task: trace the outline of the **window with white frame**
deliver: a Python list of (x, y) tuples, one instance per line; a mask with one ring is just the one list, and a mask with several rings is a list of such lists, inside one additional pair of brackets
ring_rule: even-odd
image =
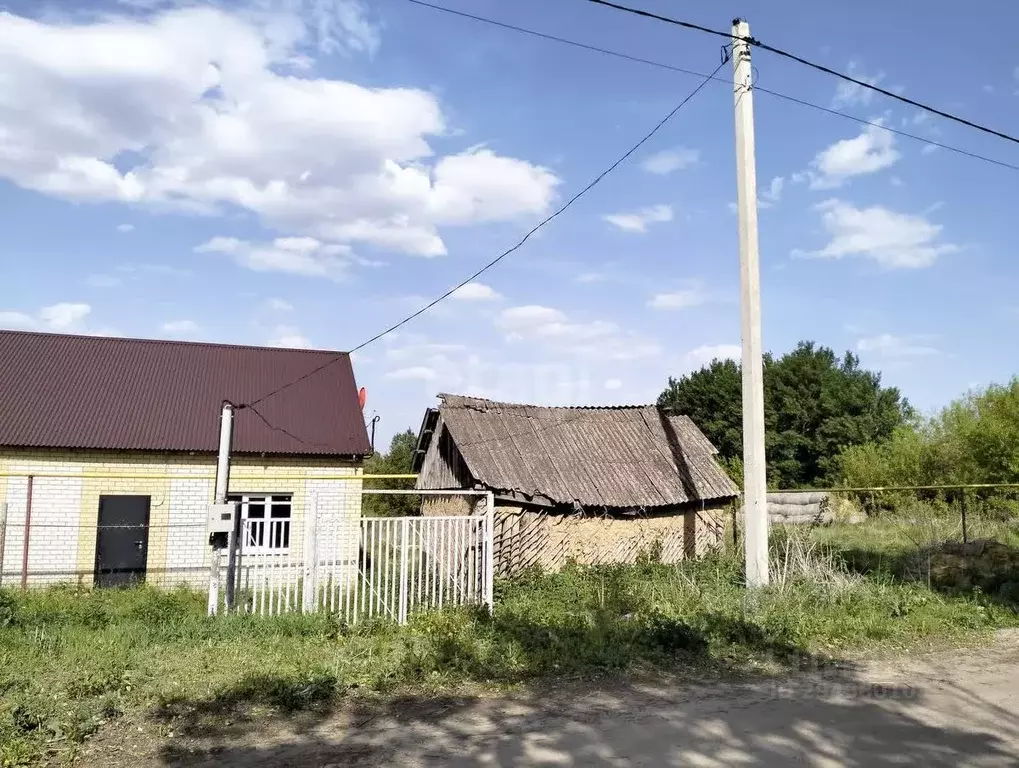
[(230, 497), (229, 501), (240, 502), (240, 517), (242, 552), (250, 553), (283, 553), (289, 550), (291, 527), (292, 503), (292, 494), (246, 494)]

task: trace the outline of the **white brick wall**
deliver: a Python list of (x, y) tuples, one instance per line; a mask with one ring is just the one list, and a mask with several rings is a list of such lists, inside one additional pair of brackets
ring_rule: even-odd
[[(9, 507), (6, 542), (1, 563), (4, 584), (20, 583), (28, 474), (36, 474), (33, 492), (31, 546), (29, 561), (30, 584), (71, 580), (91, 584), (94, 564), (99, 496), (106, 495), (141, 495), (151, 497), (147, 581), (171, 587), (184, 581), (202, 589), (207, 585), (210, 554), (205, 526), (207, 507), (213, 496), (215, 457), (97, 452), (0, 451), (0, 471), (11, 474), (0, 484), (0, 500)], [(325, 476), (358, 476), (361, 467), (341, 462), (323, 463), (308, 459), (273, 459), (238, 456), (231, 471), (230, 493), (292, 493), (291, 553), (296, 564), (303, 558), (304, 514), (312, 493), (317, 497), (325, 530), (318, 547), (322, 556), (356, 563), (361, 507), (361, 481), (319, 479)], [(52, 473), (84, 475), (80, 478), (44, 477)]]
[(27, 477), (9, 477), (7, 481), (6, 495), (7, 511), (7, 523), (5, 545), (3, 554), (2, 577), (2, 583), (6, 585), (12, 585), (20, 581), (24, 534), (24, 530), (27, 494)]
[[(356, 567), (360, 536), (361, 500), (361, 482), (318, 480), (307, 480), (306, 485), (307, 496), (316, 498), (318, 511), (317, 546), (320, 560), (339, 563), (343, 567)], [(346, 576), (337, 574), (338, 579)]]
[(214, 481), (205, 479), (175, 478), (170, 481), (170, 491), (168, 519), (169, 529), (166, 544), (166, 573), (162, 583), (168, 586), (184, 583), (200, 588), (208, 583), (207, 571), (210, 555), (206, 525), (207, 507), (214, 495)]
[[(77, 580), (79, 533), (79, 515), (83, 480), (75, 478), (34, 478), (32, 492), (32, 514), (29, 526), (28, 582), (32, 584), (52, 583)], [(28, 477), (9, 478), (6, 497), (8, 508), (7, 531), (3, 564), (3, 582), (7, 584), (19, 583), (21, 578), (28, 492)]]

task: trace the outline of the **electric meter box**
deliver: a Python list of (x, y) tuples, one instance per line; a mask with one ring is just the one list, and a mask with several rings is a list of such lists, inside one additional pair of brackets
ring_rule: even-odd
[(208, 518), (207, 525), (209, 534), (224, 533), (229, 534), (233, 529), (234, 521), (236, 517), (239, 505), (235, 502), (229, 502), (221, 504), (210, 504), (208, 508)]

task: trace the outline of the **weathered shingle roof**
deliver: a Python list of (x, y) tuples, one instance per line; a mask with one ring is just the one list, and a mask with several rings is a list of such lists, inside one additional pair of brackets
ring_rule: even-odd
[(219, 415), (223, 400), (242, 404), (306, 374), (339, 356), (338, 361), (257, 406), (268, 421), (294, 435), (272, 429), (248, 409), (236, 412), (234, 450), (243, 453), (339, 455), (364, 455), (370, 450), (349, 358), (343, 353), (192, 343), (0, 331), (0, 446), (158, 451), (216, 451), (218, 443)]
[[(713, 458), (717, 451), (687, 416), (667, 414), (653, 405), (603, 408), (556, 408), (500, 403), (482, 399), (442, 394), (434, 438), (424, 434), (418, 449), (437, 451), (445, 429), (473, 478), (490, 489), (546, 498), (556, 503), (614, 507), (652, 507), (728, 498), (738, 495), (738, 489)], [(419, 479), (420, 488), (433, 487), (424, 473)]]

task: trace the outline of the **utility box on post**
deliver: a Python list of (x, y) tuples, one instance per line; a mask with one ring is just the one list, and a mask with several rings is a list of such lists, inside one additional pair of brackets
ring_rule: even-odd
[(210, 504), (208, 508), (207, 524), (210, 545), (216, 548), (226, 548), (228, 544), (228, 536), (233, 531), (239, 506), (235, 501), (219, 504)]

